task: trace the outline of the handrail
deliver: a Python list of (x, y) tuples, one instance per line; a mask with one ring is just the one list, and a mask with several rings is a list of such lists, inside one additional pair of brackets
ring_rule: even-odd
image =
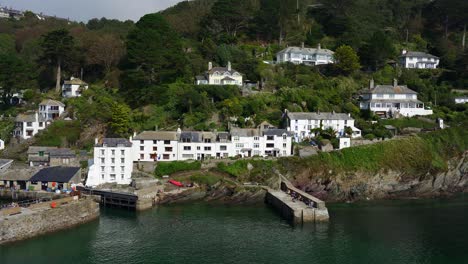
[(300, 200), (309, 205), (312, 204), (313, 207), (319, 209), (326, 209), (325, 202), (315, 197), (300, 190), (295, 187), (290, 183), (287, 181), (283, 179), (281, 182), (281, 190), (287, 193), (292, 193), (297, 194), (300, 198)]

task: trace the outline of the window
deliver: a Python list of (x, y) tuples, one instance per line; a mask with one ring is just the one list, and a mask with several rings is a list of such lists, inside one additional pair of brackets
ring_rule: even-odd
[(39, 122), (39, 127), (43, 127), (43, 122)]
[(163, 160), (169, 160), (170, 159), (170, 155), (168, 154), (163, 154)]
[(111, 172), (115, 172), (115, 166), (111, 166)]
[(101, 151), (101, 155), (105, 155), (105, 150), (103, 148)]
[(38, 153), (40, 157), (43, 157), (44, 155), (44, 151), (39, 151), (39, 153)]
[(111, 151), (112, 156), (113, 155), (115, 155), (115, 150), (113, 148)]
[(182, 138), (182, 142), (185, 143), (190, 143), (191, 142), (191, 138)]
[(274, 136), (267, 136), (267, 140), (271, 140), (269, 141), (274, 140)]
[(115, 181), (116, 177), (116, 175), (114, 174), (110, 174), (110, 179), (111, 181)]
[(287, 146), (287, 144), (285, 143), (283, 143), (283, 148), (286, 148)]
[(121, 155), (124, 156), (125, 154), (125, 150), (121, 150)]
[(125, 179), (124, 178), (124, 174), (121, 174), (121, 180)]
[(257, 136), (255, 136), (254, 139), (254, 141), (259, 141), (259, 137)]
[(287, 139), (287, 135), (283, 135), (283, 140), (286, 140)]
[(140, 144), (144, 144), (144, 140), (140, 140)]
[(165, 147), (165, 151), (168, 152), (172, 152), (173, 150), (173, 148), (171, 147)]
[(295, 131), (299, 130), (298, 129), (298, 126), (295, 126)]
[(259, 148), (259, 143), (254, 143), (253, 146), (255, 148)]
[(157, 140), (153, 140), (153, 144), (157, 144)]
[(270, 148), (274, 148), (274, 144), (273, 143), (269, 143), (265, 145), (267, 146), (265, 147)]
[(144, 151), (145, 147), (144, 146), (140, 146), (140, 151)]
[(111, 163), (114, 164), (115, 162), (115, 158), (111, 158)]
[(240, 143), (236, 143), (235, 147), (236, 145), (236, 148), (243, 148), (244, 146), (244, 144)]
[(385, 96), (382, 94), (377, 94), (376, 97), (378, 98), (382, 98)]
[(211, 139), (204, 139), (204, 143), (211, 143)]
[(157, 147), (154, 146), (153, 149), (153, 151), (157, 151)]
[(227, 150), (227, 146), (225, 145), (221, 145), (220, 148), (221, 151), (223, 151)]
[(104, 164), (105, 162), (105, 158), (101, 158), (101, 163)]
[(170, 145), (170, 140), (164, 140), (164, 144), (166, 145)]
[(32, 127), (32, 122), (27, 122), (27, 127)]
[(124, 172), (125, 171), (125, 167), (123, 166), (121, 166), (120, 169), (121, 172)]
[(101, 172), (105, 172), (105, 167), (103, 166), (101, 166)]
[(104, 174), (101, 174), (101, 179), (104, 180), (105, 176)]
[(140, 154), (140, 159), (144, 159), (144, 154)]
[(191, 146), (184, 146), (184, 151), (190, 151), (191, 150)]
[(204, 147), (204, 150), (207, 151), (211, 151), (211, 147)]
[(121, 163), (125, 163), (125, 158), (121, 158)]
[(197, 146), (197, 150), (200, 150), (201, 149), (200, 146)]

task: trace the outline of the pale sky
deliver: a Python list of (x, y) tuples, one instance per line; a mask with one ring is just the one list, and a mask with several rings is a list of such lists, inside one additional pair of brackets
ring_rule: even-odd
[(69, 18), (73, 20), (86, 22), (90, 19), (103, 17), (124, 20), (130, 19), (136, 21), (142, 16), (149, 13), (153, 13), (174, 5), (183, 0), (0, 0), (0, 6), (6, 6), (21, 10), (30, 10), (37, 13), (43, 13), (47, 15), (55, 16), (65, 18)]

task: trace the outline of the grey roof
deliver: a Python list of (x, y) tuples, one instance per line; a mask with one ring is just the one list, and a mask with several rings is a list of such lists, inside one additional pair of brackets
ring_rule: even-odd
[(205, 81), (207, 81), (206, 77), (202, 75), (198, 75), (194, 78), (196, 78), (196, 80)]
[(40, 152), (50, 153), (51, 150), (56, 149), (58, 148), (56, 147), (52, 147), (36, 146), (30, 146), (28, 149), (27, 154), (36, 154)]
[(0, 159), (0, 168), (3, 168), (8, 166), (9, 167), (13, 162), (13, 160), (5, 159)]
[(31, 179), (32, 175), (36, 174), (38, 172), (39, 168), (24, 168), (20, 169), (11, 169), (2, 174), (0, 174), (0, 180), (19, 181), (28, 181)]
[[(19, 114), (15, 119), (16, 122), (36, 122), (36, 120), (35, 113), (26, 113), (24, 114)], [(43, 116), (38, 114), (38, 122), (45, 122), (47, 121)]]
[(80, 171), (80, 167), (48, 167), (50, 168), (46, 168), (42, 169), (31, 177), (30, 181), (37, 182), (39, 181), (44, 182), (52, 182), (67, 183)]
[(63, 157), (75, 157), (76, 155), (71, 149), (67, 148), (60, 148), (56, 149), (51, 149), (49, 153), (50, 157), (58, 158)]
[(169, 140), (174, 141), (178, 140), (177, 133), (178, 132), (170, 131), (144, 131), (133, 138), (136, 140)]
[(287, 114), (290, 120), (353, 120), (353, 118), (348, 115), (349, 114), (344, 113), (322, 112), (288, 112)]
[(291, 46), (284, 49), (277, 53), (293, 53), (311, 55), (319, 54), (322, 55), (332, 55), (335, 53), (334, 52), (328, 49), (307, 48), (304, 48)]
[(234, 81), (236, 80), (230, 77), (227, 76), (221, 80), (225, 81), (226, 80), (230, 81)]
[(231, 132), (230, 130), (232, 136), (247, 137), (260, 136), (259, 130), (258, 129), (244, 128), (231, 128)]
[(227, 67), (213, 67), (212, 69), (207, 72), (210, 74), (211, 74), (215, 72), (226, 73), (224, 72), (229, 72), (231, 75), (235, 73), (239, 73), (240, 74), (238, 71), (234, 70), (231, 68), (230, 72)]
[(217, 135), (219, 139), (225, 139), (225, 140), (229, 139), (230, 135), (229, 132), (218, 132)]
[(64, 105), (62, 102), (50, 99), (45, 99), (47, 100), (43, 100), (40, 104), (40, 105), (57, 106), (65, 107), (65, 103)]
[(364, 91), (364, 93), (377, 94), (416, 94), (418, 93), (410, 89), (405, 85), (399, 85), (395, 86), (391, 85), (378, 85), (374, 88), (369, 90)]
[(264, 131), (263, 134), (267, 136), (283, 136), (285, 134), (289, 136), (293, 136), (294, 134), (295, 133), (291, 131), (287, 131), (286, 129), (268, 129)]
[(126, 147), (131, 147), (132, 145), (132, 144), (128, 139), (122, 138), (105, 138), (96, 146), (100, 147), (104, 146), (109, 147), (117, 147), (120, 145), (122, 145)]
[(202, 142), (202, 135), (200, 132), (196, 132), (188, 131), (186, 132), (182, 132), (180, 135), (180, 141), (187, 140), (189, 140), (189, 142)]
[(84, 85), (84, 86), (88, 85), (87, 83), (78, 78), (73, 78), (69, 80), (65, 80), (64, 83), (64, 84), (71, 85)]
[(434, 55), (423, 52), (413, 51), (407, 51), (406, 54), (402, 54), (401, 57), (411, 57), (428, 58), (432, 58), (437, 59), (440, 57), (434, 56)]
[(364, 102), (379, 103), (423, 103), (422, 101), (414, 99), (370, 99), (372, 100), (367, 100)]

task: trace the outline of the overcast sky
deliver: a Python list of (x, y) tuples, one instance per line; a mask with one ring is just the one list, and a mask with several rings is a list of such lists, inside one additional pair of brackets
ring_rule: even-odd
[(90, 19), (103, 17), (124, 20), (130, 19), (136, 21), (145, 14), (156, 12), (176, 4), (183, 0), (0, 0), (0, 5), (22, 10), (30, 10), (39, 13), (41, 12), (48, 15), (55, 15), (59, 17), (68, 18), (72, 20), (82, 21), (86, 22)]

